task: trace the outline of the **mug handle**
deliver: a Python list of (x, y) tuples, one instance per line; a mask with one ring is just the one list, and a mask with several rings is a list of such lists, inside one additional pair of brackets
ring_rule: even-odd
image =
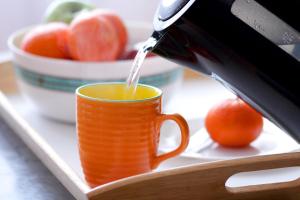
[(189, 141), (189, 128), (188, 124), (184, 118), (181, 115), (177, 114), (162, 114), (160, 115), (159, 115), (158, 119), (160, 126), (162, 125), (164, 121), (168, 120), (172, 120), (176, 122), (178, 125), (180, 129), (181, 133), (181, 144), (174, 150), (170, 152), (157, 156), (154, 160), (153, 166), (152, 167), (153, 169), (157, 167), (161, 162), (166, 160), (172, 157), (174, 157), (181, 153), (187, 148)]

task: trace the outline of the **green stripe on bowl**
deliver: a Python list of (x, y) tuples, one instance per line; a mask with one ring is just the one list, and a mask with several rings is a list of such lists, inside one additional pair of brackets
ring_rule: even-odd
[[(73, 79), (61, 77), (47, 75), (38, 73), (22, 68), (21, 66), (15, 65), (15, 69), (16, 73), (22, 80), (31, 85), (45, 89), (61, 91), (73, 93), (79, 87), (86, 84), (101, 82), (123, 82), (127, 79), (105, 79), (93, 80)], [(171, 83), (175, 81), (182, 76), (183, 72), (182, 68), (177, 68), (172, 70), (159, 74), (141, 77), (139, 82), (143, 84), (151, 85), (157, 87), (162, 87)]]

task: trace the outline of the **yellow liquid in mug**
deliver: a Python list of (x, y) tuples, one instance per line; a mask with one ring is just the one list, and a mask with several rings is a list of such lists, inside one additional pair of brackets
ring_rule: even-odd
[(97, 100), (110, 101), (136, 101), (150, 99), (157, 97), (161, 95), (161, 91), (158, 89), (150, 86), (142, 85), (138, 85), (135, 92), (133, 93), (129, 90), (128, 89), (126, 83), (108, 83), (106, 84), (95, 84), (83, 87), (84, 88), (79, 88), (78, 93), (83, 96)]

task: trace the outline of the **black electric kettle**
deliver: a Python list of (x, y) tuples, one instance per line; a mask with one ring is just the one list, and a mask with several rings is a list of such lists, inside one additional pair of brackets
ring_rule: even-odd
[(271, 120), (284, 129), (295, 139), (300, 143), (300, 33), (300, 0), (292, 0), (277, 1), (271, 0), (162, 0), (157, 10), (154, 20), (154, 32), (152, 37), (156, 38), (157, 42), (152, 51), (161, 56), (204, 73), (219, 81)]

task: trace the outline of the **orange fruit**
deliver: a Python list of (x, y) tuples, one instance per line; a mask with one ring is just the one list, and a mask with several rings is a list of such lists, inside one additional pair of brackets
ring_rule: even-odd
[(47, 24), (38, 26), (39, 27), (34, 28), (26, 34), (22, 41), (21, 45), (21, 49), (27, 52), (38, 55), (47, 57), (58, 58), (69, 58), (68, 47), (67, 48), (68, 32), (69, 30), (67, 24), (56, 22)]
[(118, 40), (119, 38), (120, 45), (118, 53), (118, 57), (119, 59), (125, 50), (128, 40), (128, 36), (126, 27), (122, 20), (115, 12), (108, 10), (103, 10), (97, 9), (99, 10), (92, 11), (92, 14), (102, 16), (106, 18), (106, 19), (110, 21), (117, 31), (118, 35)]
[(243, 101), (239, 99), (228, 99), (211, 108), (208, 113), (205, 119), (205, 125), (208, 132), (213, 140), (221, 145), (229, 147), (244, 147), (248, 145), (256, 139), (260, 134), (262, 130), (263, 126), (263, 119), (260, 113), (259, 113)]
[(100, 15), (96, 15), (93, 13), (87, 13), (82, 15), (81, 15), (74, 19), (70, 26), (68, 42), (69, 51), (72, 58), (77, 60), (84, 61), (112, 61), (117, 59), (119, 53), (120, 43), (117, 31), (110, 21), (104, 17)]

